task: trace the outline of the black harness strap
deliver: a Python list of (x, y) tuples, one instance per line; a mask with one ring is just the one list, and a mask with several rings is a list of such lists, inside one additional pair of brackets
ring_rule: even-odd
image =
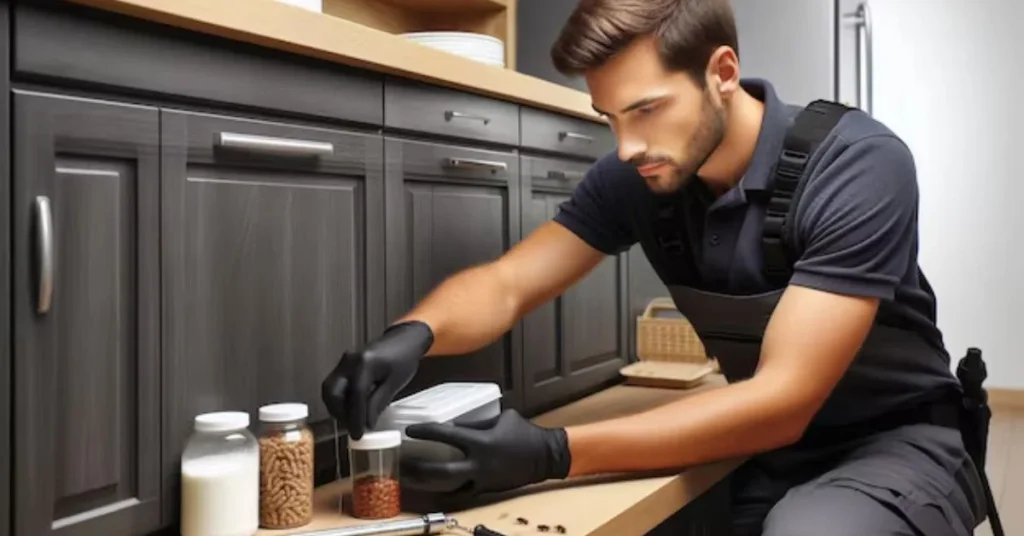
[[(653, 222), (654, 238), (657, 246), (665, 260), (670, 267), (669, 271), (660, 275), (664, 281), (685, 281), (691, 284), (698, 280), (700, 275), (693, 252), (689, 250), (687, 243), (687, 237), (684, 233), (689, 232), (684, 209), (680, 204), (684, 201), (674, 196), (658, 201)], [(660, 273), (662, 269), (656, 268)]]
[[(846, 112), (854, 109), (835, 102), (816, 100), (801, 110), (787, 133), (782, 151), (773, 171), (774, 175), (772, 190), (765, 195), (770, 195), (763, 225), (762, 244), (764, 276), (770, 282), (781, 287), (787, 283), (791, 273), (795, 246), (789, 223), (803, 189), (805, 167), (813, 154)], [(693, 252), (688, 250), (685, 232), (689, 230), (678, 198), (674, 197), (660, 201), (653, 219), (655, 245), (667, 262), (673, 265), (673, 272), (684, 271), (689, 282), (699, 280), (700, 272), (696, 265)], [(679, 278), (682, 274), (672, 273), (673, 278)]]
[(763, 272), (767, 280), (774, 284), (783, 285), (788, 281), (792, 270), (794, 241), (791, 233), (790, 220), (795, 211), (804, 186), (805, 168), (814, 152), (843, 116), (853, 108), (832, 101), (817, 100), (805, 107), (797, 116), (785, 139), (783, 149), (774, 169), (774, 178), (762, 231)]

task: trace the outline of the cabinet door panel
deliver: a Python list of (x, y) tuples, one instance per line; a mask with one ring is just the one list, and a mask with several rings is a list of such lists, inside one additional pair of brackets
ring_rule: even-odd
[[(407, 312), (448, 277), (466, 268), (497, 259), (518, 240), (519, 202), (518, 158), (512, 153), (472, 149), (459, 146), (389, 139), (386, 144), (388, 283), (388, 319), (393, 321)], [(502, 386), (505, 407), (520, 407), (521, 386), (520, 329), (518, 325), (498, 340), (477, 351), (465, 355), (428, 358), (422, 361), (417, 375), (400, 396), (447, 381), (479, 381), (494, 382)]]
[(0, 93), (7, 97), (0, 101), (0, 153), (0, 304), (6, 304), (0, 308), (0, 392), (8, 395), (0, 397), (0, 461), (0, 492), (0, 536), (10, 536), (11, 474), (11, 395), (12, 390), (11, 381), (12, 366), (11, 357), (12, 342), (11, 291), (10, 284), (12, 279), (11, 256), (11, 205), (10, 150), (11, 144), (9, 78), (10, 35), (8, 17), (10, 8), (8, 0), (0, 0)]
[[(15, 535), (143, 534), (159, 527), (159, 480), (158, 187), (158, 115), (156, 109), (18, 92), (14, 97), (17, 165), (15, 172), (16, 311), (15, 458)], [(49, 270), (41, 259), (50, 256)]]
[[(197, 114), (166, 112), (164, 116), (164, 268), (167, 302), (165, 313), (165, 464), (170, 480), (177, 480), (177, 466), (195, 415), (209, 411), (232, 410), (249, 412), (256, 422), (258, 406), (275, 402), (302, 402), (309, 405), (311, 423), (329, 418), (320, 398), (320, 384), (345, 350), (363, 345), (368, 329), (380, 330), (383, 322), (383, 225), (382, 142), (381, 137)], [(227, 133), (250, 141), (229, 147), (213, 143)]]
[[(625, 311), (626, 285), (626, 259), (621, 256), (606, 258), (588, 274), (558, 297), (534, 310), (524, 320), (524, 404), (527, 411), (534, 413), (585, 395), (618, 378), (618, 369), (626, 364), (627, 338)], [(568, 198), (585, 173), (588, 164), (547, 158), (523, 157), (523, 237), (527, 236), (557, 214), (558, 206)]]

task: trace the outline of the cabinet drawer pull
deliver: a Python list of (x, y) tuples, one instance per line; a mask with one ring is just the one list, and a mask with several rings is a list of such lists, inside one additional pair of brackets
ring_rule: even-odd
[(489, 118), (483, 116), (463, 113), (449, 110), (444, 112), (445, 120), (449, 122), (456, 118), (468, 119), (473, 120), (479, 120), (485, 125), (489, 124), (490, 120)]
[(241, 149), (284, 156), (321, 156), (333, 154), (334, 148), (333, 143), (282, 138), (227, 132), (222, 132), (217, 134), (215, 142), (217, 146), (234, 149)]
[(549, 170), (547, 174), (547, 178), (551, 179), (560, 180), (582, 180), (584, 174), (580, 172), (571, 171), (555, 170)]
[(500, 161), (491, 161), (468, 158), (448, 158), (446, 162), (448, 167), (461, 168), (484, 168), (496, 170), (508, 170), (508, 164)]
[(54, 263), (53, 252), (53, 226), (50, 199), (46, 196), (36, 196), (35, 201), (37, 224), (37, 253), (38, 279), (37, 302), (36, 310), (40, 314), (45, 314), (49, 312), (52, 300)]
[(584, 141), (590, 143), (594, 141), (594, 138), (591, 136), (579, 133), (568, 131), (559, 132), (559, 137), (560, 141), (564, 141), (566, 139), (574, 139)]

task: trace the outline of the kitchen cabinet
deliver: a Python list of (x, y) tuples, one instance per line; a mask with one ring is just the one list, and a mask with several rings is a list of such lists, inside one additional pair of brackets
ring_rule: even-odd
[(14, 166), (13, 186), (14, 334), (13, 532), (14, 536), (121, 534), (139, 534), (159, 528), (160, 483), (159, 180), (159, 113), (155, 108), (17, 91), (13, 96)]
[[(448, 277), (465, 268), (496, 259), (520, 239), (520, 187), (518, 156), (510, 151), (487, 150), (455, 145), (388, 137), (385, 142), (387, 282), (387, 315), (390, 323), (404, 314)], [(457, 356), (432, 357), (422, 360), (417, 375), (403, 393), (410, 393), (444, 381), (484, 381), (497, 383), (503, 389), (503, 407), (520, 407), (522, 391), (521, 328), (518, 324), (497, 341), (475, 352)]]
[(11, 272), (10, 264), (11, 260), (10, 242), (11, 238), (10, 129), (9, 66), (9, 45), (10, 35), (8, 17), (9, 6), (7, 0), (0, 0), (0, 92), (9, 98), (0, 99), (0, 304), (8, 304), (0, 308), (0, 393), (7, 393), (0, 397), (0, 536), (9, 536), (10, 518), (11, 463), (5, 461), (11, 460), (11, 381), (11, 296), (10, 292)]
[[(286, 401), (306, 402), (317, 438), (318, 474), (334, 475), (325, 433), (331, 427), (320, 397), (320, 383), (345, 351), (363, 347), (452, 274), (498, 258), (550, 216), (596, 158), (615, 147), (607, 126), (473, 93), (349, 67), (56, 1), (11, 3), (1, 0), (0, 89), (11, 95), (0, 107), (0, 300), (11, 305), (0, 310), (0, 387), (10, 393), (0, 403), (0, 536), (146, 535), (174, 527), (178, 521), (180, 457), (196, 415), (208, 411), (246, 410), (254, 419), (261, 404)], [(614, 379), (628, 356), (632, 259), (624, 255), (610, 259), (552, 303), (543, 306), (488, 346), (466, 355), (426, 358), (402, 396), (444, 381), (495, 381), (503, 388), (503, 406), (532, 414), (583, 395)]]
[[(626, 255), (608, 256), (587, 275), (557, 298), (540, 306), (525, 317), (523, 330), (524, 406), (529, 413), (541, 412), (586, 394), (618, 377), (618, 370), (627, 363), (627, 320), (625, 313), (627, 274)], [(559, 205), (566, 200), (592, 163), (525, 155), (522, 159), (522, 233), (524, 237), (555, 216)]]
[[(164, 459), (169, 497), (176, 499), (177, 466), (195, 415), (209, 411), (240, 410), (255, 416), (260, 405), (275, 402), (301, 402), (309, 404), (311, 423), (329, 417), (320, 399), (320, 384), (346, 349), (364, 346), (368, 333), (378, 333), (383, 327), (384, 282), (382, 140), (381, 136), (172, 110), (162, 112), (162, 229), (164, 316)], [(164, 502), (168, 516), (177, 511), (175, 499)]]

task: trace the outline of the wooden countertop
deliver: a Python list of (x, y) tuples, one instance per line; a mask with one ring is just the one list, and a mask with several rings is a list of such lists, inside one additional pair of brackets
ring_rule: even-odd
[(170, 25), (371, 70), (405, 77), (532, 106), (599, 122), (604, 120), (593, 111), (589, 94), (508, 69), (483, 64), (411, 42), (402, 37), (333, 16), (310, 11), (272, 0), (100, 0), (69, 0), (72, 2)]
[[(680, 473), (618, 477), (590, 477), (533, 486), (502, 496), (498, 501), (457, 512), (446, 512), (459, 520), (460, 524), (471, 527), (480, 523), (507, 536), (537, 535), (535, 524), (563, 525), (572, 536), (620, 536), (646, 533), (728, 475), (743, 460), (731, 460), (693, 468)], [(703, 390), (721, 387), (726, 381), (716, 374), (700, 386), (686, 391), (627, 386), (616, 386), (533, 419), (535, 423), (551, 426), (563, 426), (613, 418), (650, 409)], [(371, 523), (356, 520), (338, 511), (339, 498), (349, 490), (347, 479), (320, 487), (315, 494), (316, 512), (313, 523), (295, 530), (260, 530), (258, 536), (276, 536)], [(532, 526), (521, 526), (514, 523), (517, 516), (531, 520)]]

